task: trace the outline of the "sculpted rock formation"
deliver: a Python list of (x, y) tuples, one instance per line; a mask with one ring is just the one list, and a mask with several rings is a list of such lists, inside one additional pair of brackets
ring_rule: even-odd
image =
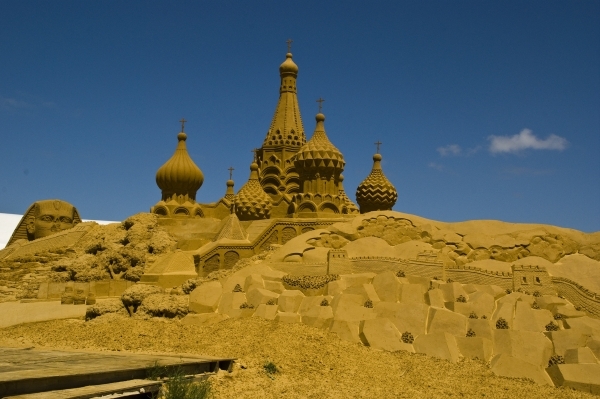
[(7, 244), (7, 247), (21, 239), (31, 241), (52, 235), (65, 230), (70, 229), (79, 223), (81, 223), (81, 219), (76, 208), (68, 202), (60, 200), (41, 200), (33, 203), (27, 210), (20, 221)]

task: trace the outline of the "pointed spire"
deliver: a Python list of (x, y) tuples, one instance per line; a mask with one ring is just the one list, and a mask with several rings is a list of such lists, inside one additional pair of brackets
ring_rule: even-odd
[(162, 200), (166, 201), (175, 196), (183, 195), (191, 200), (195, 201), (196, 193), (203, 183), (204, 177), (202, 172), (189, 156), (186, 145), (187, 135), (183, 131), (185, 120), (182, 118), (182, 130), (178, 135), (178, 144), (172, 157), (158, 169), (156, 176), (156, 182), (162, 193)]
[[(298, 73), (298, 67), (294, 62), (292, 58), (292, 52), (287, 52), (285, 61), (279, 66), (280, 76), (280, 94), (277, 106), (269, 129), (263, 143), (263, 148), (268, 147), (278, 147), (282, 146), (291, 147), (301, 147), (306, 141), (304, 130), (299, 108), (297, 96), (296, 81)], [(291, 40), (288, 40), (288, 51), (290, 48), (291, 44)]]
[(356, 193), (356, 198), (357, 202), (360, 207), (360, 213), (366, 213), (372, 211), (378, 211), (391, 210), (397, 200), (398, 195), (395, 188), (383, 173), (381, 165), (382, 156), (377, 152), (373, 157), (373, 165), (372, 170), (368, 177), (358, 186)]

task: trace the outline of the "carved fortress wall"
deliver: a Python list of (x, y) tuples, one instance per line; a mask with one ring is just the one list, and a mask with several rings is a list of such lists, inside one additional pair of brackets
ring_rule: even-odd
[(492, 272), (473, 267), (465, 266), (458, 267), (448, 268), (450, 267), (445, 268), (445, 278), (464, 284), (495, 285), (505, 289), (513, 289), (513, 276), (507, 272)]
[(561, 277), (552, 277), (551, 279), (553, 284), (557, 289), (559, 294), (571, 302), (574, 306), (579, 307), (583, 310), (597, 317), (600, 317), (600, 294), (591, 291), (569, 279)]

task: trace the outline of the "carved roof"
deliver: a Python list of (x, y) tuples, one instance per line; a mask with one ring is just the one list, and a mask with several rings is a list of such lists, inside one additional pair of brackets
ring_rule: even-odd
[(254, 161), (250, 168), (251, 171), (249, 179), (236, 195), (234, 200), (235, 206), (235, 211), (240, 220), (248, 220), (267, 219), (270, 217), (270, 213), (272, 206), (270, 198), (262, 188), (258, 180), (258, 166)]
[(222, 227), (219, 232), (216, 236), (213, 241), (217, 241), (225, 239), (230, 240), (248, 240), (248, 233), (244, 229), (240, 223), (239, 219), (235, 213), (231, 213), (223, 222)]
[(298, 67), (292, 59), (292, 53), (286, 53), (286, 59), (279, 68), (281, 80), (280, 89), (280, 95), (270, 127), (263, 143), (263, 147), (275, 147), (284, 146), (299, 147), (305, 143), (306, 139), (298, 103), (296, 86), (296, 82), (298, 71)]
[(174, 195), (187, 195), (191, 200), (195, 200), (197, 190), (201, 187), (204, 179), (203, 173), (193, 161), (187, 152), (186, 143), (187, 136), (184, 132), (180, 132), (177, 137), (178, 139), (178, 144), (174, 154), (167, 162), (158, 169), (156, 176), (156, 182), (158, 186), (162, 191), (162, 199), (166, 200), (170, 198)]
[(343, 170), (345, 163), (342, 153), (331, 143), (326, 134), (324, 126), (325, 116), (321, 113), (316, 114), (316, 126), (312, 137), (307, 143), (302, 146), (294, 158), (294, 163), (297, 169), (320, 168), (337, 170), (340, 172)]
[(390, 210), (396, 202), (398, 196), (395, 188), (385, 176), (382, 170), (381, 165), (382, 156), (376, 153), (373, 157), (374, 162), (372, 170), (368, 177), (359, 185), (356, 191), (356, 199), (360, 207), (361, 213), (379, 210)]

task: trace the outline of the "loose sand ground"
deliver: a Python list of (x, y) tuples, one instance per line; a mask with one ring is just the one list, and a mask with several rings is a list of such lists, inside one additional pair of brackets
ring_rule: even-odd
[[(455, 364), (417, 354), (380, 352), (361, 345), (342, 341), (334, 334), (300, 324), (282, 324), (257, 318), (231, 319), (209, 327), (185, 326), (177, 321), (160, 319), (142, 320), (112, 315), (106, 315), (89, 322), (81, 320), (61, 320), (23, 325), (0, 330), (0, 345), (145, 352), (185, 353), (239, 358), (232, 374), (220, 373), (211, 379), (216, 398), (455, 398), (598, 398), (587, 393), (536, 385), (528, 381), (495, 377), (483, 362), (466, 360)], [(271, 378), (262, 367), (268, 361), (272, 362), (281, 370)]]

